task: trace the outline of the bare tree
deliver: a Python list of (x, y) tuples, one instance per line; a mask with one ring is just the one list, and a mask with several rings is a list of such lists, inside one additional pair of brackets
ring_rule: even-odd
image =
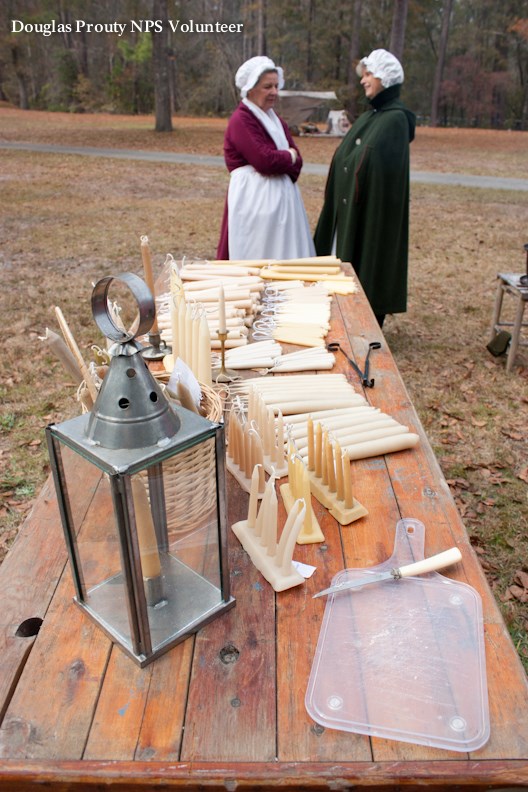
[(408, 0), (394, 0), (391, 34), (389, 48), (390, 52), (396, 56), (401, 61), (403, 57), (404, 46), (408, 7)]
[(160, 132), (172, 131), (171, 72), (169, 56), (170, 52), (168, 5), (168, 0), (154, 0), (153, 9), (153, 19), (162, 21), (162, 30), (153, 32), (153, 47), (154, 85), (155, 109), (155, 131)]
[(346, 102), (346, 110), (352, 121), (358, 116), (358, 91), (356, 70), (356, 66), (361, 54), (360, 51), (360, 41), (362, 10), (362, 0), (354, 0), (353, 9), (353, 17), (351, 34), (350, 38), (349, 65), (348, 83), (349, 87), (349, 96)]
[(266, 34), (267, 23), (266, 4), (266, 0), (258, 0), (257, 5), (257, 54), (262, 55), (267, 55)]
[(450, 22), (453, 0), (445, 0), (443, 11), (441, 35), (434, 80), (431, 107), (430, 126), (435, 127), (438, 125), (438, 113), (439, 107), (440, 91), (446, 57), (447, 45), (449, 34)]

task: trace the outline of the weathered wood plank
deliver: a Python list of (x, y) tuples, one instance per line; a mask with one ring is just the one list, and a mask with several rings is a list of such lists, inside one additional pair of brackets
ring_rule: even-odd
[[(368, 737), (325, 728), (313, 721), (306, 710), (304, 701), (325, 607), (326, 600), (312, 598), (315, 593), (328, 585), (335, 574), (347, 566), (366, 566), (365, 558), (375, 555), (380, 545), (376, 530), (379, 524), (384, 531), (387, 521), (382, 515), (387, 511), (395, 519), (393, 498), (385, 467), (378, 465), (377, 476), (363, 475), (364, 462), (354, 463), (354, 495), (370, 512), (368, 516), (341, 529), (333, 517), (313, 498), (314, 508), (325, 537), (325, 544), (307, 545), (297, 548), (294, 557), (316, 567), (316, 572), (303, 586), (277, 597), (278, 633), (278, 685), (279, 757), (280, 761), (301, 761), (308, 756), (321, 761), (359, 760), (370, 761), (371, 747)], [(333, 317), (328, 337), (345, 345), (347, 340), (341, 334), (342, 326)], [(342, 354), (336, 354), (336, 367), (332, 370), (348, 374), (348, 365)], [(352, 385), (360, 392), (354, 380)]]
[[(50, 760), (81, 758), (107, 663), (111, 645), (105, 635), (72, 601), (73, 589), (69, 568), (62, 577), (43, 624), (15, 691), (0, 730), (0, 757), (46, 758)], [(91, 501), (93, 507), (90, 512), (92, 517), (105, 508), (103, 491), (99, 486)]]
[[(202, 629), (196, 638), (181, 759), (188, 761), (244, 761), (273, 761), (275, 757), (276, 706), (275, 687), (275, 619), (274, 592), (254, 566), (233, 533), (229, 529), (230, 565), (232, 593), (236, 600), (234, 608)], [(228, 475), (229, 524), (247, 517), (248, 495), (241, 492), (233, 478)]]
[(455, 761), (389, 762), (370, 763), (358, 762), (305, 763), (219, 762), (212, 763), (106, 762), (64, 762), (57, 764), (46, 762), (13, 762), (8, 766), (0, 761), (0, 784), (10, 792), (29, 792), (42, 788), (46, 784), (56, 792), (99, 792), (103, 788), (113, 786), (132, 792), (143, 792), (154, 788), (191, 790), (198, 792), (204, 788), (220, 790), (306, 789), (315, 792), (340, 788), (379, 790), (405, 789), (409, 792), (419, 792), (426, 787), (441, 792), (451, 792), (455, 789), (474, 792), (494, 789), (525, 788), (528, 784), (528, 759), (513, 761)]
[[(53, 482), (50, 476), (20, 530), (12, 548), (0, 567), (0, 655), (2, 659), (2, 672), (0, 676), (0, 719), (4, 714), (34, 641), (34, 637), (17, 636), (17, 631), (21, 624), (29, 619), (44, 619), (47, 609), (67, 560), (67, 553), (60, 521)], [(94, 471), (93, 480), (84, 480), (76, 501), (78, 509), (85, 511), (93, 496), (99, 477)]]

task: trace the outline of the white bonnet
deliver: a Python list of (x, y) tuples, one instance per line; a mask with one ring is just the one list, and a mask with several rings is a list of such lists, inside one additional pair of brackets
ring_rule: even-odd
[(283, 88), (284, 84), (283, 68), (275, 66), (274, 62), (266, 56), (255, 56), (242, 64), (237, 71), (235, 77), (235, 84), (240, 90), (242, 98), (245, 98), (247, 94), (257, 83), (260, 77), (264, 72), (271, 71), (276, 71), (278, 75), (279, 85), (279, 90)]
[(356, 68), (358, 76), (362, 76), (363, 70), (367, 70), (375, 77), (380, 78), (384, 89), (404, 82), (404, 71), (398, 59), (392, 54), (384, 49), (375, 49), (368, 56), (361, 59)]

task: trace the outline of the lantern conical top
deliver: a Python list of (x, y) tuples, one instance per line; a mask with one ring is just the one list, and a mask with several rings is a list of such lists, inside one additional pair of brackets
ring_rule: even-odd
[[(110, 276), (102, 279), (95, 285), (92, 295), (92, 309), (95, 321), (105, 336), (116, 343), (112, 349), (112, 358), (88, 422), (86, 433), (88, 438), (95, 443), (109, 449), (134, 449), (164, 444), (177, 433), (180, 427), (180, 420), (163, 394), (140, 352), (141, 347), (135, 338), (146, 333), (152, 325), (155, 314), (154, 298), (144, 282), (131, 272), (114, 277)], [(127, 332), (115, 324), (108, 307), (108, 292), (113, 280), (122, 281), (129, 288), (137, 302), (139, 310), (139, 320), (133, 332)]]

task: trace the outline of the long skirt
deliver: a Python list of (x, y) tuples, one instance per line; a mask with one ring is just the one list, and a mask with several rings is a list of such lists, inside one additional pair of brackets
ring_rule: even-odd
[(297, 184), (292, 182), (288, 175), (266, 176), (260, 175), (250, 164), (234, 170), (231, 174), (227, 200), (229, 258), (246, 260), (269, 259), (290, 259), (316, 255), (303, 201)]

